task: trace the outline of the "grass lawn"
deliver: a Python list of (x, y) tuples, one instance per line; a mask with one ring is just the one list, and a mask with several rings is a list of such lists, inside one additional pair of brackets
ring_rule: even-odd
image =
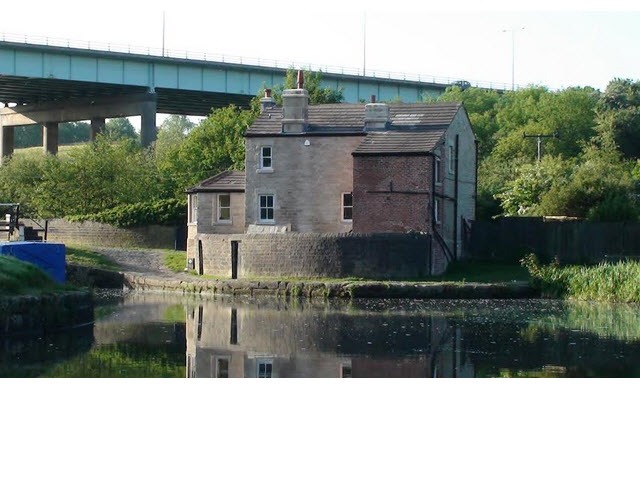
[(457, 282), (482, 282), (486, 283), (495, 282), (522, 281), (529, 281), (531, 278), (527, 269), (519, 264), (507, 264), (484, 262), (458, 262), (451, 265), (446, 273), (439, 277), (431, 277), (435, 280)]
[(117, 271), (118, 267), (115, 262), (114, 262), (103, 254), (96, 252), (87, 248), (66, 246), (66, 263), (97, 268), (101, 269)]
[(29, 263), (21, 261), (12, 257), (4, 255), (0, 255), (0, 295), (35, 294), (51, 293), (69, 290), (69, 288), (54, 281), (41, 269)]
[(172, 271), (178, 273), (182, 273), (186, 267), (187, 256), (186, 252), (182, 251), (166, 251), (164, 254), (164, 263), (167, 268)]

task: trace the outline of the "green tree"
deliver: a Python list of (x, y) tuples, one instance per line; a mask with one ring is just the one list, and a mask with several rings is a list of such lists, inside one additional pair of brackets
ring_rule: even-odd
[(180, 198), (184, 196), (184, 189), (208, 177), (229, 169), (244, 169), (244, 132), (253, 121), (258, 113), (254, 110), (243, 110), (235, 106), (231, 106), (215, 110), (212, 114), (191, 130), (184, 140), (167, 149), (158, 159), (158, 165), (162, 175), (163, 188), (167, 195), (175, 196)]
[[(317, 72), (303, 71), (304, 83), (304, 88), (309, 92), (309, 104), (321, 104), (338, 103), (342, 102), (344, 98), (341, 87), (334, 89), (322, 86), (322, 72)], [(272, 96), (278, 105), (282, 105), (282, 93), (284, 89), (293, 89), (297, 88), (297, 70), (288, 68), (284, 83), (272, 86)], [(259, 111), (259, 99), (264, 95), (264, 87), (252, 102), (252, 108)]]
[(597, 106), (597, 121), (598, 139), (603, 146), (618, 148), (624, 157), (628, 159), (635, 158), (640, 158), (640, 81), (635, 81), (628, 79), (613, 79), (608, 85)]
[(112, 140), (130, 139), (134, 140), (138, 140), (138, 135), (128, 118), (116, 118), (107, 120), (104, 131), (104, 136)]

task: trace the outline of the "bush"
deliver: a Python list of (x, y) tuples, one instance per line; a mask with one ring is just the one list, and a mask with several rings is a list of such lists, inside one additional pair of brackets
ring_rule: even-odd
[(541, 265), (535, 255), (531, 254), (522, 260), (522, 265), (527, 267), (535, 285), (547, 296), (580, 300), (592, 300), (612, 302), (640, 303), (640, 263), (636, 261), (623, 261), (613, 264), (603, 263), (593, 266), (560, 266), (558, 262), (546, 265)]
[(93, 221), (112, 225), (124, 228), (151, 225), (177, 225), (186, 223), (186, 201), (175, 199), (169, 199), (152, 202), (145, 202), (119, 206), (114, 208), (93, 214), (69, 216), (66, 219), (73, 222), (86, 221)]

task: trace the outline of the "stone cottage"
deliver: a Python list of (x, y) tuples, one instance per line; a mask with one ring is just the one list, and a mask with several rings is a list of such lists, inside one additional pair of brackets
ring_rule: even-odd
[(309, 105), (309, 95), (300, 81), (299, 88), (283, 91), (282, 106), (277, 107), (268, 90), (261, 102), (261, 114), (245, 134), (245, 172), (224, 172), (188, 190), (189, 200), (188, 256), (191, 267), (202, 273), (224, 276), (374, 276), (391, 278), (420, 276), (444, 272), (450, 260), (464, 256), (462, 239), (465, 223), (475, 219), (476, 175), (476, 141), (466, 112), (461, 103), (384, 104), (371, 99), (369, 104), (343, 104)]

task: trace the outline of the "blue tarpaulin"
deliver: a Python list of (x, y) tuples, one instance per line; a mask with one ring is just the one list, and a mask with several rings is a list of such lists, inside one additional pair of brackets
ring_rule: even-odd
[(11, 256), (23, 261), (33, 264), (39, 267), (49, 274), (53, 279), (60, 283), (65, 283), (65, 244), (23, 241), (25, 242), (6, 242), (0, 243), (0, 254)]

